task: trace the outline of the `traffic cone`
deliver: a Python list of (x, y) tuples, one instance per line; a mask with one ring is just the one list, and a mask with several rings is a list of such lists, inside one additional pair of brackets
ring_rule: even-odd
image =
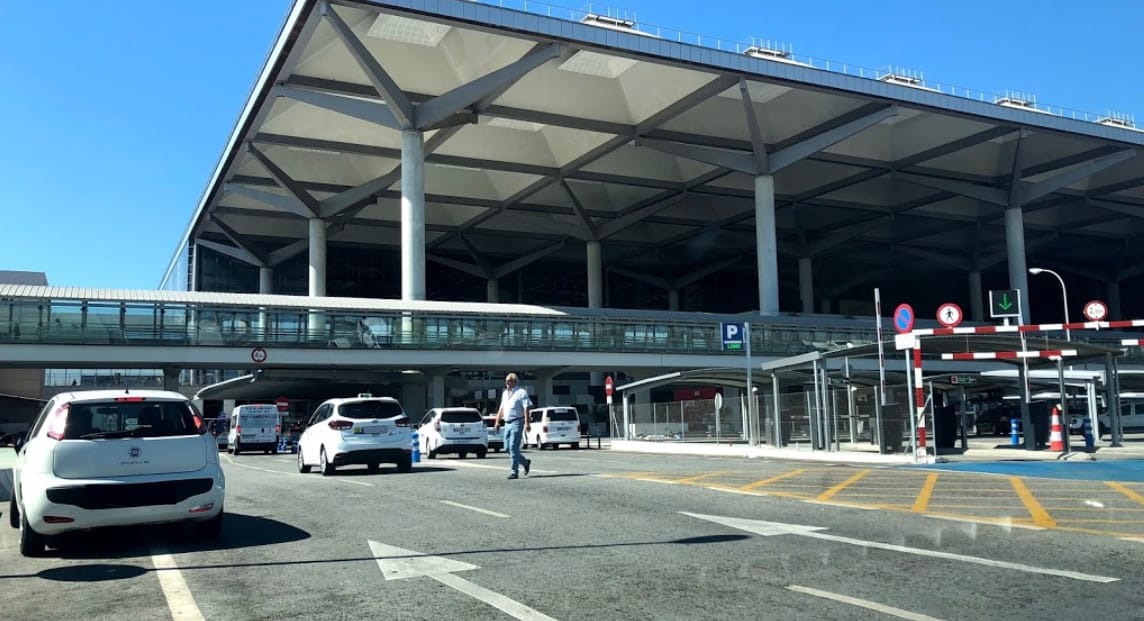
[(1055, 406), (1052, 410), (1051, 419), (1050, 451), (1060, 452), (1064, 452), (1064, 446), (1060, 413), (1060, 408)]

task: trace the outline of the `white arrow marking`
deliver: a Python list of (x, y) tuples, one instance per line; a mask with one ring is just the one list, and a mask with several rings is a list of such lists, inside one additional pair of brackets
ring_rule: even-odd
[(555, 621), (557, 620), (505, 596), (472, 583), (453, 574), (454, 572), (480, 569), (477, 565), (445, 558), (426, 555), (416, 552), (372, 541), (368, 542), (386, 581), (419, 577), (429, 577), (498, 609), (517, 619), (524, 621)]
[(1119, 578), (1091, 575), (1078, 572), (1045, 568), (984, 558), (856, 539), (817, 532), (827, 529), (819, 527), (763, 521), (680, 512), (682, 514), (765, 536), (787, 535), (788, 534), (865, 547), (977, 564), (992, 567), (1101, 583), (1117, 582)]

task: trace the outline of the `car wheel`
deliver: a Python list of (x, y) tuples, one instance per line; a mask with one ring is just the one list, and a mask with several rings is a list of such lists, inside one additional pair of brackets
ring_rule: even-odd
[(411, 472), (412, 468), (412, 460), (411, 456), (405, 456), (396, 461), (397, 469), (399, 473), (407, 473)]
[(477, 457), (480, 459), (485, 459), (487, 455), (487, 450), (477, 451)]
[(236, 457), (241, 451), (241, 446), (240, 442), (236, 441), (234, 444), (233, 451), (233, 453)]
[[(428, 455), (429, 460), (430, 459), (436, 459), (437, 457), (437, 451), (434, 449), (429, 449), (426, 451)], [(426, 446), (428, 447), (428, 443)]]
[(367, 464), (367, 468), (369, 472), (374, 473), (378, 472), (379, 470), (379, 463), (373, 462), (375, 463), (371, 463)]
[(19, 541), (20, 553), (26, 557), (32, 557), (41, 556), (44, 552), (46, 545), (46, 541), (44, 536), (34, 531), (27, 522), (26, 517), (21, 511), (19, 525)]
[(328, 476), (334, 474), (336, 467), (332, 463), (328, 462), (325, 450), (323, 446), (320, 451), (320, 465), (322, 476)]
[(311, 472), (311, 467), (305, 464), (301, 448), (299, 447), (297, 454), (297, 463), (298, 471), (303, 474)]
[(211, 540), (215, 539), (219, 536), (223, 522), (224, 511), (220, 510), (217, 516), (205, 522), (197, 522), (193, 524), (194, 537), (199, 540)]
[(459, 455), (459, 459), (466, 459), (468, 454), (467, 452), (460, 452)]
[(19, 513), (16, 502), (14, 492), (10, 500), (8, 515), (11, 528), (20, 528)]
[(576, 442), (576, 443), (569, 444), (571, 448), (577, 450), (581, 448), (581, 446), (580, 442)]

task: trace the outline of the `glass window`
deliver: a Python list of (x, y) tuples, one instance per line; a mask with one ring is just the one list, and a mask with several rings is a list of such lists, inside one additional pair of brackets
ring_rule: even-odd
[(442, 412), (442, 422), (449, 423), (478, 423), (482, 420), (479, 412), (474, 409), (457, 409), (455, 410), (446, 410)]
[(181, 401), (110, 401), (70, 403), (63, 439), (86, 439), (108, 437), (163, 437), (197, 435), (198, 431), (194, 419), (194, 413), (189, 403)]
[(549, 418), (550, 421), (577, 421), (578, 419), (577, 411), (574, 409), (558, 409), (550, 411)]
[(358, 419), (390, 418), (403, 415), (401, 405), (393, 401), (360, 401), (341, 404), (338, 408), (338, 414), (347, 418)]

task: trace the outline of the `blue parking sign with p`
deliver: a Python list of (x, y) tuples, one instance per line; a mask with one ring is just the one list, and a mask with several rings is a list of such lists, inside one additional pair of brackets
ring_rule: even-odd
[(722, 344), (724, 351), (733, 350), (735, 351), (742, 350), (744, 343), (744, 323), (722, 323)]

